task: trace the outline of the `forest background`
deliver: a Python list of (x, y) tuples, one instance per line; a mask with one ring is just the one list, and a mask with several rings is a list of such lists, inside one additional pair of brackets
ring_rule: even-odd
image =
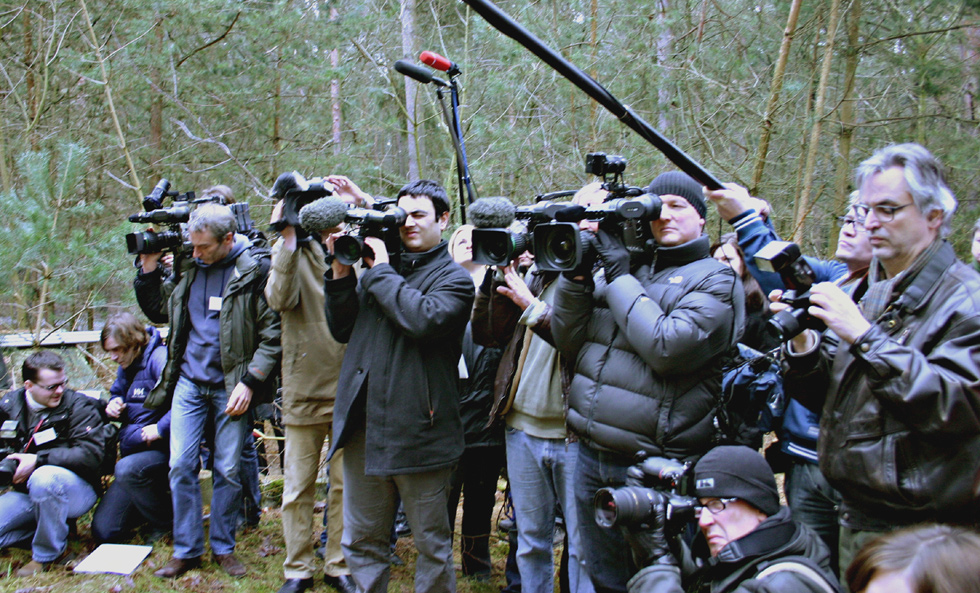
[[(460, 65), (461, 114), (473, 183), (479, 196), (503, 195), (524, 204), (543, 192), (577, 188), (592, 180), (584, 171), (584, 154), (598, 150), (627, 157), (626, 182), (641, 186), (672, 166), (660, 153), (514, 41), (502, 35), (460, 0), (4, 0), (0, 10), (0, 330), (31, 329), (39, 337), (54, 329), (95, 329), (115, 309), (134, 309), (132, 256), (127, 255), (124, 234), (143, 228), (126, 221), (161, 177), (182, 193), (225, 183), (251, 205), (253, 219), (264, 228), (272, 208), (267, 192), (278, 174), (296, 169), (308, 177), (344, 173), (371, 194), (393, 196), (408, 178), (438, 179), (457, 197), (454, 151), (431, 87), (422, 87), (390, 69), (396, 59), (416, 60), (422, 49), (438, 52)], [(772, 203), (777, 229), (812, 253), (831, 256), (854, 166), (877, 148), (894, 142), (919, 141), (943, 160), (960, 206), (951, 239), (961, 256), (969, 256), (970, 228), (978, 215), (980, 0), (575, 0), (502, 1), (499, 6), (550, 46), (588, 73), (721, 180), (738, 182)], [(708, 228), (714, 237), (729, 228), (712, 213)]]

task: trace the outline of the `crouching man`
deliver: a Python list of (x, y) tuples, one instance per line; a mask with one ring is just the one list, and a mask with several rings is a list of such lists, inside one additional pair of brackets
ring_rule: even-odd
[(644, 567), (629, 582), (630, 593), (730, 592), (817, 593), (840, 591), (830, 566), (830, 552), (813, 530), (791, 519), (789, 507), (780, 506), (775, 479), (766, 461), (758, 452), (743, 446), (721, 446), (713, 449), (700, 459), (694, 469), (695, 494), (700, 505), (697, 512), (699, 532), (690, 547), (667, 535), (668, 506), (657, 500), (650, 524), (631, 528), (627, 535), (637, 565)]
[[(98, 401), (67, 388), (64, 359), (51, 351), (39, 351), (28, 356), (22, 367), (23, 387), (6, 394), (0, 402), (0, 446), (9, 452), (0, 465), (0, 488), (13, 484), (13, 489), (0, 496), (0, 549), (31, 541), (32, 561), (15, 572), (17, 577), (27, 577), (45, 571), (50, 565), (66, 560), (69, 531), (68, 520), (83, 515), (94, 506), (100, 486), (99, 470), (105, 451), (104, 424)], [(13, 470), (12, 476), (4, 470)]]

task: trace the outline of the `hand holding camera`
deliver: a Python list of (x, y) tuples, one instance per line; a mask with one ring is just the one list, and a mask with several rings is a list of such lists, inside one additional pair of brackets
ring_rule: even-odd
[(611, 284), (617, 277), (630, 274), (630, 254), (620, 239), (614, 235), (601, 228), (596, 235), (595, 247), (604, 265), (606, 282)]
[(632, 524), (623, 529), (625, 538), (629, 544), (636, 566), (643, 567), (654, 564), (669, 565), (678, 565), (677, 560), (671, 549), (668, 537), (666, 533), (668, 508), (669, 503), (666, 496), (658, 492), (654, 492), (654, 508), (647, 524)]

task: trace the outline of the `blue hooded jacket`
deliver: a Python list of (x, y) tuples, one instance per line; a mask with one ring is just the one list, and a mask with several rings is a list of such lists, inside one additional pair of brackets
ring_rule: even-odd
[[(151, 449), (169, 452), (170, 408), (150, 409), (143, 406), (145, 399), (160, 380), (167, 360), (167, 351), (159, 332), (155, 327), (147, 326), (149, 341), (139, 357), (127, 368), (119, 367), (117, 377), (110, 390), (110, 398), (121, 397), (126, 404), (121, 420), (122, 424), (119, 434), (120, 454), (124, 457), (131, 454)], [(161, 438), (148, 445), (141, 439), (141, 432), (144, 426), (157, 425)]]

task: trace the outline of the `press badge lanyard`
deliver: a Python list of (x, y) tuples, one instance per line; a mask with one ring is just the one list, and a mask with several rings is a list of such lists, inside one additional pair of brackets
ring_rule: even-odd
[(39, 421), (32, 433), (24, 449), (23, 453), (27, 453), (27, 452), (35, 437), (40, 427), (43, 423), (45, 419), (43, 416)]

